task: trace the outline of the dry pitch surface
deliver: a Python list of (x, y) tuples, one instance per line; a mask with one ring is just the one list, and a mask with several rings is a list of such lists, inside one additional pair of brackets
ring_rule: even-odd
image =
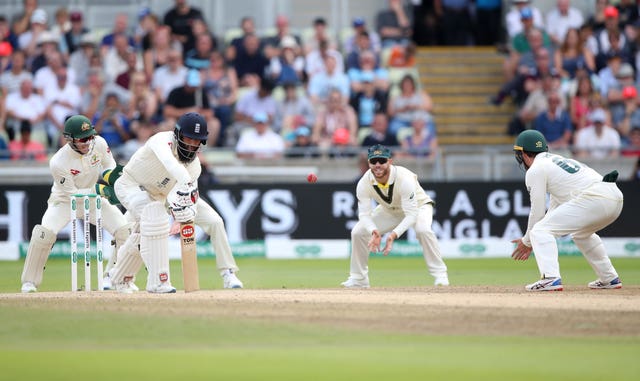
[(589, 290), (582, 286), (569, 286), (562, 292), (530, 293), (519, 287), (479, 286), (453, 287), (444, 288), (425, 287), (417, 288), (374, 288), (366, 290), (322, 289), (227, 290), (203, 291), (187, 294), (154, 295), (142, 292), (132, 295), (124, 295), (113, 292), (90, 293), (48, 292), (27, 295), (17, 294), (0, 294), (0, 304), (3, 308), (20, 307), (25, 308), (34, 307), (67, 310), (124, 312), (130, 314), (147, 314), (154, 313), (167, 316), (215, 317), (270, 322), (288, 322), (382, 332), (394, 332), (436, 335), (570, 336), (625, 336), (640, 337), (640, 286), (629, 286), (619, 290)]

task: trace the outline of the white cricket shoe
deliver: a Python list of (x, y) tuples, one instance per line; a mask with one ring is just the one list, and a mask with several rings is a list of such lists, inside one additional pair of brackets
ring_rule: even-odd
[(115, 290), (120, 293), (127, 294), (131, 294), (140, 290), (138, 288), (133, 282), (123, 282), (125, 283), (120, 283), (115, 285)]
[(155, 286), (149, 287), (147, 287), (147, 291), (150, 293), (176, 293), (176, 288), (172, 286), (169, 282), (164, 282), (160, 284)]
[(551, 278), (543, 278), (531, 284), (526, 285), (525, 288), (528, 291), (562, 291), (563, 287), (562, 282), (560, 277), (555, 277)]
[(370, 288), (369, 278), (366, 278), (358, 280), (351, 277), (349, 277), (346, 281), (341, 283), (342, 286), (346, 288)]
[(37, 289), (35, 285), (31, 282), (26, 282), (22, 284), (21, 291), (23, 293), (32, 293), (37, 292)]
[(599, 279), (591, 282), (588, 285), (589, 288), (594, 289), (618, 289), (622, 288), (622, 283), (617, 276), (616, 278), (608, 282), (603, 282)]
[(439, 276), (435, 278), (434, 285), (437, 286), (448, 286), (450, 285), (448, 277), (446, 275), (444, 276)]
[(226, 289), (239, 289), (243, 288), (243, 284), (238, 278), (230, 269), (225, 269), (222, 274), (223, 282), (223, 287)]

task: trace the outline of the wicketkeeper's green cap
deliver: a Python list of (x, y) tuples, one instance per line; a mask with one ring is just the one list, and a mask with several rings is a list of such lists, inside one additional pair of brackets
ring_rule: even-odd
[(368, 150), (368, 160), (375, 158), (384, 158), (388, 159), (391, 158), (391, 153), (390, 149), (382, 145), (378, 144), (371, 146)]

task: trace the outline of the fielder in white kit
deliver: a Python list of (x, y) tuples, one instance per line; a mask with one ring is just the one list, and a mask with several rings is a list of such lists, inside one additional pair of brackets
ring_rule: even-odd
[[(516, 260), (526, 260), (533, 250), (542, 279), (524, 287), (530, 291), (561, 291), (563, 288), (558, 259), (557, 237), (570, 235), (578, 248), (594, 270), (598, 278), (587, 286), (593, 289), (617, 289), (623, 286), (607, 254), (600, 238), (596, 233), (616, 220), (622, 211), (623, 203), (623, 195), (615, 183), (617, 170), (603, 176), (591, 168), (580, 162), (547, 152), (548, 146), (543, 135), (535, 130), (528, 130), (519, 134), (514, 145), (516, 159), (526, 170), (526, 186), (530, 194), (531, 206), (527, 230), (522, 238), (512, 241), (517, 245), (511, 256)], [(545, 215), (546, 197), (547, 192), (550, 196), (550, 205)]]
[[(368, 149), (368, 157), (369, 169), (358, 182), (356, 192), (358, 201), (359, 221), (351, 231), (351, 257), (349, 278), (341, 285), (347, 288), (369, 288), (368, 266), (369, 252), (379, 252), (382, 235), (389, 232), (383, 252), (385, 256), (391, 251), (394, 241), (412, 226), (415, 230), (416, 236), (423, 249), (423, 255), (430, 273), (435, 279), (435, 285), (449, 286), (447, 268), (441, 257), (437, 238), (432, 230), (433, 208), (434, 201), (428, 196), (419, 183), (416, 174), (403, 167), (394, 165), (391, 156), (391, 152), (386, 146), (374, 145)], [(372, 203), (375, 199), (378, 205), (374, 208)]]
[(193, 221), (209, 235), (216, 255), (216, 265), (222, 276), (224, 288), (242, 288), (243, 284), (235, 274), (238, 268), (233, 257), (222, 218), (208, 203), (198, 197), (197, 180), (201, 173), (201, 166), (197, 153), (207, 140), (208, 134), (206, 120), (199, 114), (191, 112), (183, 115), (178, 119), (174, 131), (159, 132), (154, 135), (130, 158), (113, 188), (118, 199), (135, 221), (132, 234), (118, 253), (118, 260), (111, 272), (112, 281), (117, 291), (128, 294), (136, 290), (132, 283), (143, 262), (148, 272), (146, 291), (153, 293), (173, 293), (177, 291), (171, 284), (169, 270), (168, 238), (170, 231), (169, 212), (177, 222)]
[[(35, 292), (42, 281), (45, 265), (52, 247), (56, 240), (58, 232), (71, 221), (70, 208), (70, 195), (95, 193), (94, 186), (104, 170), (114, 168), (116, 163), (106, 141), (96, 134), (94, 127), (88, 118), (82, 115), (71, 116), (65, 123), (63, 135), (67, 142), (50, 159), (49, 165), (53, 179), (51, 194), (47, 202), (48, 206), (43, 216), (41, 224), (36, 225), (33, 229), (21, 278), (22, 284), (21, 292)], [(115, 237), (117, 247), (126, 240), (130, 233), (130, 226), (120, 210), (107, 202), (102, 202), (102, 212), (104, 228)], [(90, 213), (91, 223), (95, 224), (95, 208), (91, 206)], [(77, 218), (83, 218), (81, 208), (78, 208)]]

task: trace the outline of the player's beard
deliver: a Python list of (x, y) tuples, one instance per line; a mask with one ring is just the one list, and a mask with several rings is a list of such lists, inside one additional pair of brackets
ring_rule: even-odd
[(389, 173), (389, 165), (376, 165), (371, 168), (371, 171), (375, 179), (379, 182), (387, 177)]

